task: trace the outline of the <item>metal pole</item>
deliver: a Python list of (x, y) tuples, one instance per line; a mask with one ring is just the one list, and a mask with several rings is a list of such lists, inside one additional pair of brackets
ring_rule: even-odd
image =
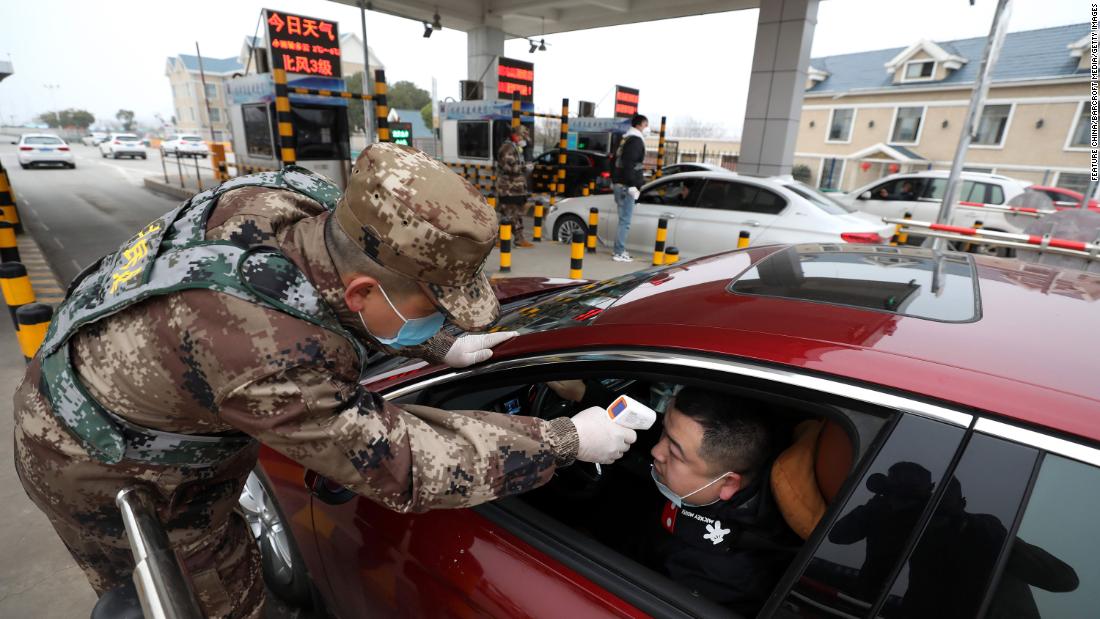
[(209, 126), (211, 138), (211, 142), (215, 142), (213, 124), (211, 119), (210, 106), (207, 94), (205, 78), (202, 58), (198, 43), (196, 40), (196, 50), (200, 71), (200, 78), (203, 88), (203, 97), (207, 115), (207, 119)]
[[(363, 81), (363, 90), (364, 94), (374, 94), (373, 82), (370, 77), (369, 56), (369, 49), (367, 41), (366, 11), (372, 8), (371, 3), (360, 0), (362, 37), (364, 58)], [(368, 145), (372, 143), (373, 129), (372, 121), (374, 100), (363, 101), (365, 140)]]
[(179, 180), (181, 189), (185, 188), (182, 173), (182, 164), (180, 160), (180, 155), (177, 150), (176, 156)]
[(162, 148), (161, 153), (162, 169), (164, 176), (166, 186), (169, 182), (166, 166), (165, 158), (165, 154)]
[[(968, 111), (957, 147), (941, 205), (936, 221), (945, 224), (949, 223), (958, 197), (961, 185), (961, 173), (968, 149), (972, 141), (973, 133), (978, 126), (985, 100), (987, 96), (993, 70), (1003, 44), (1011, 11), (1012, 0), (999, 0), (987, 40), (977, 82), (973, 90)], [(932, 248), (940, 252), (945, 248), (946, 240), (937, 237), (933, 239)]]
[(198, 156), (193, 154), (192, 158), (193, 158), (196, 175), (198, 190), (200, 193), (203, 189), (200, 170), (198, 162)]

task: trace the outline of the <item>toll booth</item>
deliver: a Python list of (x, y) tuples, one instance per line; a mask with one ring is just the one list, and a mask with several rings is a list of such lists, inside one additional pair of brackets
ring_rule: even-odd
[[(493, 165), (501, 144), (510, 139), (512, 114), (512, 102), (507, 100), (475, 100), (444, 103), (441, 113), (441, 136), (443, 161), (452, 164)], [(534, 137), (534, 124), (531, 116), (523, 116), (520, 123), (527, 127), (530, 136)], [(533, 153), (533, 138), (524, 151), (525, 159), (530, 160)], [(521, 112), (533, 112), (533, 104), (524, 101), (521, 105)]]
[[(291, 90), (289, 97), (296, 139), (297, 163), (333, 180), (342, 188), (346, 185), (350, 158), (350, 144), (347, 111), (347, 99), (295, 93)], [(272, 73), (261, 73), (230, 79), (227, 84), (233, 151), (238, 166), (275, 169), (281, 167), (275, 105), (275, 87)], [(312, 76), (288, 76), (288, 89), (301, 88), (339, 92), (347, 90), (343, 79)]]
[(623, 136), (630, 129), (630, 118), (607, 118), (581, 117), (570, 119), (569, 149), (588, 150), (611, 156), (615, 154)]

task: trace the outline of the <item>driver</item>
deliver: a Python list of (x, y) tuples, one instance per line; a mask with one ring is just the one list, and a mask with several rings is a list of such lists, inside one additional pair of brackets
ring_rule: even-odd
[(678, 393), (664, 416), (661, 438), (651, 451), (654, 460), (651, 473), (658, 490), (667, 500), (660, 516), (660, 530), (646, 537), (643, 559), (651, 566), (697, 593), (749, 617), (756, 614), (785, 570), (801, 541), (784, 522), (771, 496), (768, 478), (771, 464), (772, 434), (752, 402), (732, 396), (687, 386)]

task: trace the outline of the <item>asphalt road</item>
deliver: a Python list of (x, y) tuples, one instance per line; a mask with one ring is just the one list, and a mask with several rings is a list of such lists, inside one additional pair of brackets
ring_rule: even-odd
[[(97, 149), (77, 144), (72, 145), (77, 168), (41, 167), (24, 170), (18, 164), (16, 146), (0, 143), (0, 159), (8, 172), (24, 227), (34, 236), (59, 280), (65, 286), (86, 265), (112, 251), (146, 224), (178, 204), (177, 200), (151, 192), (142, 185), (146, 177), (163, 178), (160, 156), (156, 150), (149, 149), (149, 159), (103, 159)], [(208, 161), (199, 159), (200, 168), (205, 165), (204, 186), (214, 185)], [(177, 178), (176, 160), (170, 156), (166, 161), (170, 171), (170, 182)], [(191, 166), (185, 173), (194, 176), (194, 162), (185, 158), (182, 162)]]

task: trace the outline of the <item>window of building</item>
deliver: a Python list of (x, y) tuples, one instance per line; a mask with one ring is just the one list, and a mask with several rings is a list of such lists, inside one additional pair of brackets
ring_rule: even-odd
[(851, 133), (855, 112), (853, 108), (833, 109), (828, 138), (828, 142), (839, 142), (846, 143), (851, 141)]
[(210, 108), (209, 112), (210, 122), (221, 122), (222, 117), (221, 116), (221, 112), (219, 108)]
[(459, 151), (459, 157), (469, 158), (490, 159), (490, 145), (489, 122), (485, 121), (460, 121), (457, 126)]
[(1092, 102), (1083, 102), (1079, 107), (1079, 111), (1074, 125), (1072, 126), (1070, 139), (1068, 147), (1073, 148), (1086, 148), (1091, 146), (1091, 126)]
[(1012, 108), (1011, 104), (986, 105), (983, 109), (977, 133), (972, 143), (976, 145), (1002, 146)]
[(1058, 175), (1056, 186), (1067, 189), (1083, 193), (1087, 192), (1090, 180), (1090, 175), (1086, 173), (1071, 173), (1063, 172)]
[(820, 190), (839, 190), (845, 163), (843, 159), (835, 158), (823, 159), (818, 186)]
[(893, 128), (891, 135), (891, 143), (900, 144), (916, 144), (919, 139), (922, 120), (925, 108), (923, 107), (901, 107), (897, 109)]
[(904, 77), (904, 81), (915, 81), (932, 79), (934, 71), (934, 61), (929, 60), (925, 61), (915, 61), (907, 63), (905, 68)]
[(205, 84), (205, 94), (207, 98), (212, 99), (217, 97), (217, 86), (214, 84)]

